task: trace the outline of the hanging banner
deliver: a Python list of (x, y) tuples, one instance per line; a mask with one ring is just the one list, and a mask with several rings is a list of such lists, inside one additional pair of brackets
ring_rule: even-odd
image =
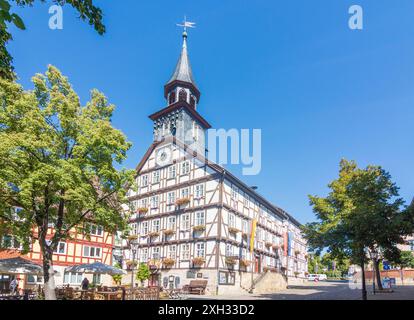
[(250, 253), (252, 253), (254, 249), (254, 245), (256, 230), (257, 223), (257, 219), (253, 219), (252, 222), (250, 238)]
[(287, 256), (288, 254), (288, 235), (286, 231), (283, 236), (284, 239), (283, 243), (284, 255)]

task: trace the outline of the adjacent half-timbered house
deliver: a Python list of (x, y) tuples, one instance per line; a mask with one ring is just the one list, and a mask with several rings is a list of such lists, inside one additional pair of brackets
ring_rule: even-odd
[[(300, 233), (300, 223), (286, 212), (272, 204), (224, 168), (206, 159), (206, 132), (211, 126), (197, 111), (200, 93), (194, 81), (187, 53), (187, 35), (184, 31), (182, 52), (173, 75), (165, 86), (166, 107), (150, 116), (154, 124), (154, 141), (137, 167), (136, 182), (137, 187), (128, 191), (131, 212), (130, 231), (133, 241), (125, 242), (124, 267), (130, 270), (137, 262), (148, 263), (153, 273), (148, 284), (180, 287), (196, 279), (208, 280), (208, 291), (216, 293), (241, 290), (246, 279), (254, 278), (266, 271), (278, 273), (291, 277), (304, 277), (307, 270), (307, 246)], [(253, 221), (257, 221), (253, 241), (254, 247), (250, 250)]]

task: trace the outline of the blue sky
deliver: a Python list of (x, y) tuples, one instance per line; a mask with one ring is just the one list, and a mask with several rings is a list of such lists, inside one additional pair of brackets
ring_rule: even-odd
[[(123, 131), (134, 145), (124, 166), (134, 168), (152, 141), (152, 124), (147, 116), (165, 106), (163, 86), (170, 76), (176, 63), (181, 48), (181, 30), (174, 25), (186, 15), (198, 25), (189, 35), (189, 49), (194, 75), (202, 95), (198, 111), (216, 128), (262, 128), (262, 171), (258, 176), (242, 177), (250, 185), (257, 185), (261, 194), (296, 217), (301, 222), (313, 221), (314, 216), (308, 204), (307, 194), (326, 195), (328, 182), (337, 176), (340, 158), (355, 159), (361, 167), (370, 164), (381, 165), (392, 174), (394, 180), (401, 188), (401, 194), (408, 202), (414, 195), (413, 145), (414, 101), (414, 22), (414, 1), (366, 0), (301, 0), (279, 1), (264, 0), (134, 1), (95, 1), (104, 10), (107, 33), (101, 37), (89, 25), (78, 20), (77, 15), (70, 7), (64, 7), (64, 29), (52, 31), (48, 27), (48, 4), (37, 4), (31, 9), (18, 9), (27, 26), (26, 32), (13, 29), (14, 41), (9, 45), (20, 81), (27, 88), (31, 88), (30, 78), (37, 72), (44, 72), (48, 64), (53, 64), (68, 76), (83, 102), (87, 101), (90, 89), (96, 88), (104, 92), (117, 107), (113, 123)], [(358, 3), (364, 8), (364, 31), (353, 31), (348, 28), (348, 7)], [(241, 167), (231, 167), (234, 173), (241, 177)]]

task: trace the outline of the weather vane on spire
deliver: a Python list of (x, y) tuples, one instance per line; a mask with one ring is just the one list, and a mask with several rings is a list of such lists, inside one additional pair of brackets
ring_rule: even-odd
[(184, 16), (184, 20), (182, 24), (178, 24), (176, 25), (184, 28), (184, 32), (186, 35), (187, 29), (188, 28), (195, 28), (195, 24), (196, 24), (195, 22), (191, 22), (187, 21), (186, 16)]

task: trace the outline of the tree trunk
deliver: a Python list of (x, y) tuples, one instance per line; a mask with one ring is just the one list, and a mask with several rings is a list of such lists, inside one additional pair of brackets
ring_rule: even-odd
[[(374, 260), (373, 262), (375, 270), (377, 283), (378, 289), (379, 290), (383, 290), (383, 288), (381, 278), (381, 274), (379, 269), (380, 261), (377, 259), (378, 260)], [(374, 282), (374, 279), (373, 280)]]
[(43, 263), (44, 288), (45, 300), (56, 300), (56, 296), (55, 287), (56, 289), (54, 278), (54, 273), (52, 259), (53, 253), (51, 249), (46, 245), (44, 245), (43, 247), (42, 245)]
[(400, 270), (400, 276), (402, 284), (403, 286), (404, 282), (404, 278), (403, 280), (404, 276), (403, 267), (401, 267)]
[(366, 288), (365, 273), (365, 267), (364, 258), (362, 258), (361, 262), (362, 284), (362, 300), (367, 300), (367, 292)]

